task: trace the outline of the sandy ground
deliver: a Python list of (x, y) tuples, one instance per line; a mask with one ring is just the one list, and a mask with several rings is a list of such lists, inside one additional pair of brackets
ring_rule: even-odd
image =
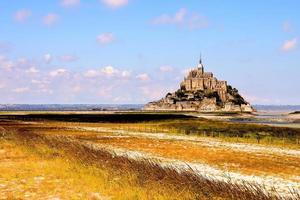
[(91, 131), (112, 133), (118, 135), (133, 136), (145, 138), (160, 139), (166, 140), (187, 141), (204, 146), (215, 147), (227, 149), (231, 149), (240, 151), (257, 153), (274, 154), (294, 156), (300, 156), (300, 150), (285, 149), (276, 147), (272, 147), (260, 145), (253, 144), (237, 143), (232, 143), (214, 139), (203, 138), (192, 136), (177, 135), (173, 135), (162, 133), (156, 133), (138, 132), (122, 130), (116, 130), (108, 128), (104, 128), (100, 127), (99, 128), (93, 127), (74, 127), (74, 129), (78, 130)]
[[(287, 195), (290, 193), (290, 189), (293, 188), (300, 192), (300, 176), (294, 176), (292, 180), (288, 180), (278, 176), (260, 175), (247, 175), (242, 173), (225, 170), (214, 166), (199, 162), (189, 162), (182, 160), (166, 158), (152, 153), (130, 150), (123, 148), (119, 148), (105, 144), (96, 144), (93, 142), (86, 143), (94, 148), (104, 149), (113, 153), (124, 156), (124, 155), (133, 159), (151, 159), (163, 166), (173, 167), (180, 171), (190, 167), (199, 174), (210, 178), (225, 181), (232, 181), (236, 183), (241, 183), (245, 182), (255, 183), (261, 185), (271, 192), (274, 187), (280, 195)], [(74, 127), (73, 129), (77, 130), (98, 132), (102, 134), (100, 137), (108, 137), (106, 138), (117, 137), (124, 138), (129, 137), (148, 138), (153, 139), (177, 141), (182, 141), (187, 142), (201, 146), (211, 147), (211, 149), (217, 148), (226, 150), (228, 149), (248, 153), (254, 153), (258, 155), (267, 154), (271, 156), (273, 155), (294, 157), (299, 158), (300, 154), (300, 150), (286, 149), (253, 144), (237, 143), (230, 143), (215, 139), (202, 138), (198, 137), (190, 136), (173, 135), (162, 133), (153, 133), (139, 132), (120, 130), (114, 130), (109, 128), (95, 127)], [(102, 133), (112, 134), (106, 136)]]
[(293, 119), (300, 119), (300, 113), (298, 114), (290, 114), (289, 113), (288, 118)]

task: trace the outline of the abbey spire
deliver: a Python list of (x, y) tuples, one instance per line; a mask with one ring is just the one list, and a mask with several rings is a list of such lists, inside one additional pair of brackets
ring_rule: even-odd
[(200, 55), (199, 64), (202, 64), (202, 56), (200, 52)]
[(198, 70), (202, 71), (200, 72), (203, 73), (204, 73), (204, 67), (202, 63), (202, 57), (200, 53), (200, 57), (198, 67), (197, 65)]

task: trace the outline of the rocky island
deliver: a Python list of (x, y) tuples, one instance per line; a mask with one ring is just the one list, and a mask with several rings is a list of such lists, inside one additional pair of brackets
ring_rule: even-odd
[(165, 97), (157, 101), (150, 102), (144, 106), (143, 110), (152, 111), (187, 111), (210, 112), (253, 112), (254, 110), (250, 104), (244, 100), (244, 99), (239, 93), (237, 89), (227, 84), (227, 81), (223, 81), (217, 80), (217, 78), (213, 76), (213, 73), (204, 71), (204, 68), (201, 57), (199, 63), (195, 68), (191, 70), (181, 83), (180, 87), (177, 91), (172, 93), (168, 93)]

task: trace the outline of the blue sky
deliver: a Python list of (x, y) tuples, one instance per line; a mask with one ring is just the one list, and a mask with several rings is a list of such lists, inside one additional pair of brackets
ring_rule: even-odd
[(298, 82), (300, 73), (300, 53), (299, 46), (300, 24), (300, 2), (296, 0), (240, 1), (235, 0), (217, 1), (191, 0), (187, 1), (173, 0), (158, 1), (132, 0), (51, 0), (46, 1), (30, 0), (14, 0), (10, 1), (0, 1), (0, 103), (143, 103), (161, 98), (166, 92), (176, 90), (188, 69), (193, 68), (197, 63), (201, 51), (205, 66), (205, 70), (213, 72), (218, 79), (227, 81), (241, 92), (245, 98), (253, 104), (300, 104), (300, 86)]

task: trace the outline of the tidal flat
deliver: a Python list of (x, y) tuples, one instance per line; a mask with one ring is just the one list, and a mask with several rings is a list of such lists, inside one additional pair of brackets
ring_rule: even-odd
[(227, 121), (220, 119), (209, 119), (188, 113), (182, 114), (178, 113), (94, 112), (62, 112), (8, 113), (0, 114), (1, 147), (0, 152), (1, 171), (0, 180), (0, 195), (7, 198), (36, 199), (46, 198), (73, 199), (137, 199), (171, 199), (201, 199), (300, 199), (300, 143), (300, 128), (277, 127), (268, 125)]

